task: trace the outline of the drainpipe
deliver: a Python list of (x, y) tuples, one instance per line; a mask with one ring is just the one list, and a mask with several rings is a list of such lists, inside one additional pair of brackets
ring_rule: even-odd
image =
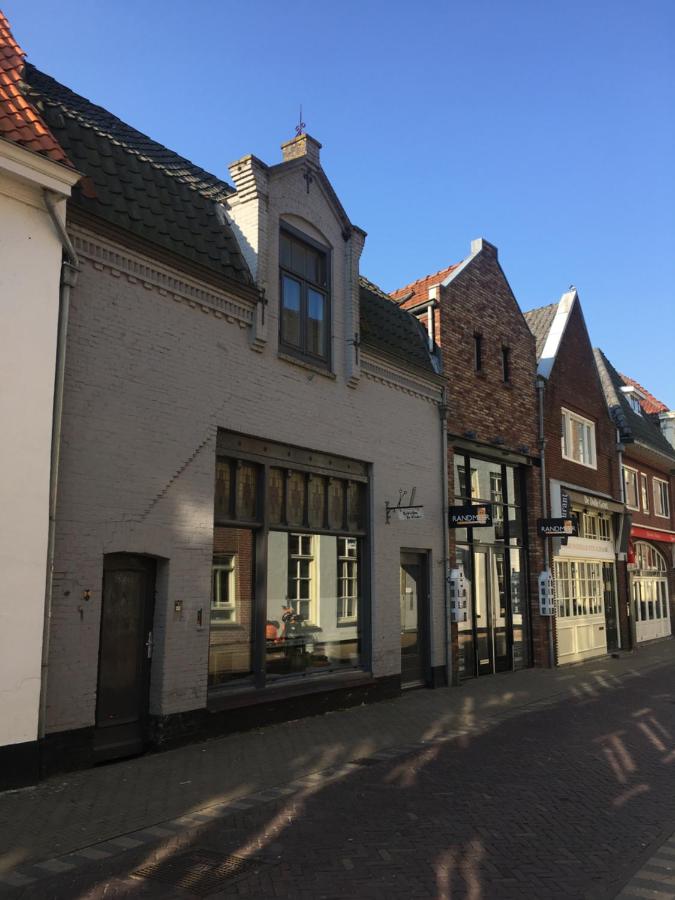
[(55, 524), (61, 437), (66, 346), (71, 288), (75, 286), (80, 264), (77, 255), (58, 212), (57, 203), (64, 200), (58, 195), (44, 189), (43, 195), (46, 208), (60, 238), (65, 256), (62, 262), (60, 282), (54, 389), (50, 469), (48, 536), (46, 580), (41, 667), (41, 683), (38, 724), (38, 739), (43, 738), (45, 733), (48, 663), (51, 625), (55, 535)]
[(441, 437), (441, 462), (442, 500), (441, 508), (443, 543), (443, 582), (445, 643), (445, 662), (447, 686), (452, 685), (452, 662), (450, 649), (451, 631), (450, 600), (450, 592), (448, 580), (449, 562), (448, 554), (449, 550), (448, 495), (448, 463), (447, 440), (447, 389), (443, 386), (439, 413)]
[[(627, 601), (631, 645), (630, 649), (634, 651), (638, 648), (636, 633), (636, 622), (634, 612), (632, 608), (631, 585), (630, 581), (631, 577), (626, 565), (626, 575)], [(623, 471), (623, 453), (624, 447), (618, 427), (616, 431), (619, 483), (619, 497), (621, 504), (625, 507), (626, 503), (625, 490), (625, 485)], [(615, 587), (617, 598), (617, 605), (619, 601), (618, 592), (618, 585), (616, 581), (616, 573), (618, 564), (615, 568)], [(626, 525), (626, 515), (624, 511), (622, 515), (622, 532)], [(618, 628), (620, 638), (620, 628)]]
[[(548, 510), (547, 487), (545, 457), (546, 443), (544, 423), (544, 401), (545, 379), (539, 375), (536, 380), (536, 385), (538, 397), (539, 429), (539, 441), (541, 464), (542, 517), (548, 518)], [(550, 668), (555, 668), (555, 655), (553, 637), (553, 616), (547, 616), (547, 630), (549, 650), (549, 664)], [(544, 534), (543, 538), (544, 558), (544, 569), (548, 571), (550, 566), (548, 539)]]

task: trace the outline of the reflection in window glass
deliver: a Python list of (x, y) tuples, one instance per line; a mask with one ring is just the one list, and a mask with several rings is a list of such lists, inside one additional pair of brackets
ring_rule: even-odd
[(209, 688), (250, 676), (252, 669), (252, 661), (254, 561), (254, 532), (250, 529), (216, 527), (214, 533), (214, 550), (210, 612), (208, 680)]
[(325, 355), (326, 333), (325, 310), (325, 296), (312, 288), (308, 288), (307, 295), (308, 318), (307, 321), (307, 344), (306, 348), (308, 352), (321, 356)]
[(300, 316), (301, 302), (301, 287), (300, 283), (284, 274), (282, 281), (281, 313), (282, 317), (281, 328), (281, 337), (284, 342), (297, 347), (301, 347), (301, 320)]
[(237, 517), (241, 519), (255, 519), (257, 516), (257, 500), (258, 466), (250, 463), (239, 462), (237, 465), (236, 477), (237, 503), (236, 501), (237, 513)]
[(292, 534), (272, 530), (268, 537), (268, 570), (266, 632), (266, 672), (270, 676), (358, 666), (360, 659), (359, 613), (360, 604), (359, 573), (361, 543), (359, 539), (317, 534)]

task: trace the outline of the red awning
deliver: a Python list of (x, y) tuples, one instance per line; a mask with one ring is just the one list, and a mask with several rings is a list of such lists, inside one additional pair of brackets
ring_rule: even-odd
[(675, 533), (663, 532), (634, 525), (631, 528), (631, 537), (646, 539), (653, 541), (667, 543), (675, 543)]

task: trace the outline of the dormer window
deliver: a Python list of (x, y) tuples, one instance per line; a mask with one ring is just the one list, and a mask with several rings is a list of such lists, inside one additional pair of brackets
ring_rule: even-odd
[(637, 414), (642, 415), (642, 410), (641, 401), (642, 395), (634, 386), (625, 386), (620, 389), (624, 394), (632, 410)]
[(329, 250), (284, 224), (280, 234), (280, 349), (291, 354), (327, 367), (330, 363), (330, 293)]

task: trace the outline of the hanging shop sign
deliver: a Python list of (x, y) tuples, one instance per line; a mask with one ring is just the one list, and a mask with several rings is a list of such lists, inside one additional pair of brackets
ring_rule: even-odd
[(538, 519), (537, 526), (539, 534), (543, 536), (568, 537), (574, 537), (578, 536), (578, 521), (575, 515), (564, 518), (560, 518)]
[(492, 504), (469, 505), (459, 506), (450, 506), (448, 509), (448, 520), (450, 528), (477, 527), (489, 527), (493, 525), (492, 508)]
[[(385, 501), (386, 520), (386, 524), (390, 524), (391, 516), (394, 515), (401, 521), (410, 521), (424, 518), (423, 505), (415, 505), (416, 487), (413, 487), (408, 496), (408, 491), (399, 488), (399, 497), (397, 505), (390, 504), (389, 501)], [(409, 500), (408, 504), (403, 503), (407, 499)]]

